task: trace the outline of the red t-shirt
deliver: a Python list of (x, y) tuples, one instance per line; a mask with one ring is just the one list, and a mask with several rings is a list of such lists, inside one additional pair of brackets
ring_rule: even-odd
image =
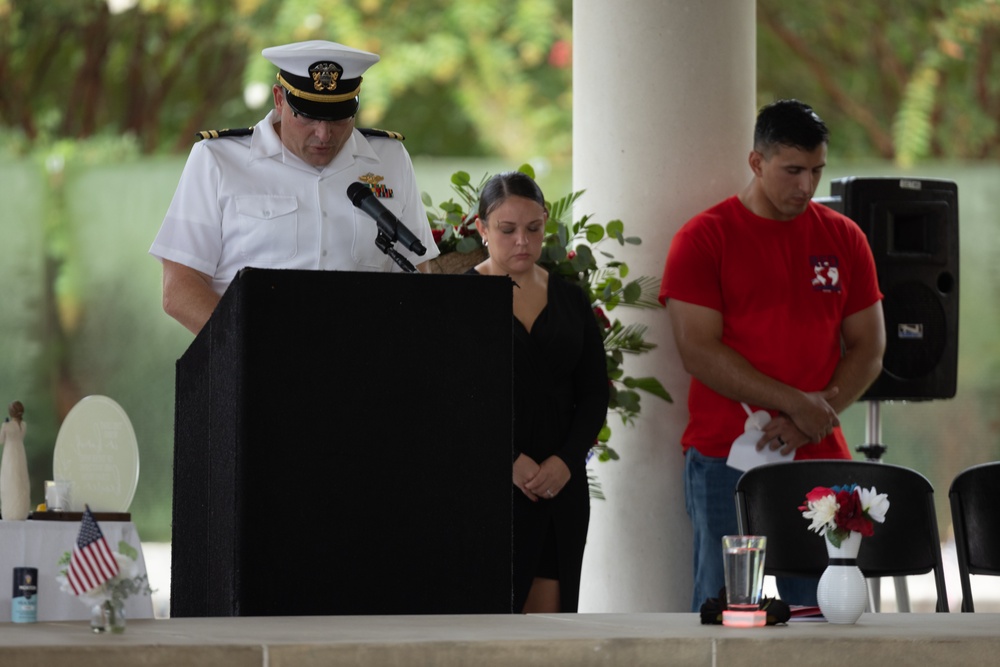
[[(851, 219), (812, 201), (806, 211), (789, 222), (755, 216), (734, 195), (690, 220), (674, 236), (666, 262), (659, 301), (671, 298), (717, 310), (723, 315), (722, 342), (738, 352), (763, 374), (807, 392), (822, 390), (828, 384), (841, 357), (840, 327), (843, 319), (881, 300), (873, 256), (863, 231)], [(727, 457), (733, 440), (743, 433), (746, 414), (739, 402), (723, 397), (692, 377), (688, 403), (691, 418), (681, 440), (685, 450), (692, 446), (706, 456)], [(822, 442), (798, 448), (795, 459), (851, 457), (839, 427)]]

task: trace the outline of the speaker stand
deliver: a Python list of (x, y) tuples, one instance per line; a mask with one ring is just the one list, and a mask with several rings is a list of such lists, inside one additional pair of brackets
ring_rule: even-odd
[(887, 447), (881, 441), (880, 401), (869, 401), (866, 422), (866, 444), (856, 448), (856, 451), (866, 454), (866, 461), (881, 462), (881, 456), (887, 451)]
[[(887, 451), (887, 447), (881, 441), (881, 424), (880, 411), (881, 403), (877, 401), (869, 401), (866, 422), (866, 443), (855, 450), (865, 454), (867, 461), (881, 463), (881, 456)], [(896, 593), (897, 607), (898, 612), (910, 612), (910, 602), (906, 578), (901, 576), (893, 578)], [(876, 612), (881, 611), (880, 578), (867, 579), (869, 591), (869, 610)]]

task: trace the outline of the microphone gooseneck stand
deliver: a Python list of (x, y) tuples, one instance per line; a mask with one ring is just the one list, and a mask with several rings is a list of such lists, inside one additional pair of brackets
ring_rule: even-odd
[[(887, 451), (887, 447), (881, 441), (881, 434), (880, 401), (873, 400), (868, 402), (868, 409), (866, 419), (866, 444), (857, 447), (856, 451), (864, 453), (867, 461), (881, 463), (881, 456)], [(902, 576), (893, 577), (896, 595), (897, 606), (898, 612), (910, 612), (910, 601), (906, 579)], [(881, 611), (880, 578), (867, 579), (869, 591), (869, 603), (870, 611)]]
[(381, 251), (389, 256), (399, 266), (406, 272), (412, 273), (417, 271), (410, 261), (397, 251), (393, 246), (396, 239), (391, 237), (379, 230), (375, 241), (376, 245)]

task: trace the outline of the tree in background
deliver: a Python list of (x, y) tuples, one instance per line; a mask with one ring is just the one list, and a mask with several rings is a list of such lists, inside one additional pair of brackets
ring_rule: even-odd
[(84, 139), (99, 135), (132, 136), (144, 153), (163, 148), (189, 148), (193, 134), (214, 114), (237, 118), (244, 109), (233, 108), (242, 95), (242, 78), (249, 40), (256, 22), (268, 19), (267, 3), (196, 0), (145, 1), (125, 11), (111, 13), (120, 3), (102, 0), (0, 0), (0, 124), (18, 130), (29, 145), (61, 138)]
[(908, 167), (923, 158), (1000, 159), (1000, 0), (960, 0), (854, 1), (789, 3), (781, 0), (758, 0), (758, 92), (762, 103), (786, 96), (800, 97), (818, 108), (836, 137), (830, 152), (846, 158), (880, 157)]
[(22, 149), (59, 138), (85, 139), (100, 134), (133, 137), (142, 152), (186, 151), (199, 129), (247, 126), (257, 122), (270, 102), (270, 86), (275, 82), (273, 66), (259, 55), (262, 47), (310, 39), (329, 39), (381, 54), (382, 62), (365, 83), (360, 124), (392, 124), (408, 135), (411, 154), (492, 155), (521, 159), (541, 154), (550, 159), (568, 159), (571, 144), (569, 39), (571, 0), (464, 0), (461, 4), (445, 0), (115, 0), (0, 0), (0, 126), (15, 131)]
[[(504, 157), (519, 162), (538, 155), (567, 163), (571, 149), (571, 0), (88, 0), (0, 0), (0, 128), (16, 130), (21, 150), (48, 139), (90, 137), (100, 133), (133, 137), (142, 152), (186, 151), (197, 129), (248, 126), (260, 119), (274, 79), (273, 68), (258, 54), (265, 46), (308, 39), (330, 39), (379, 53), (383, 60), (366, 81), (360, 123), (403, 131), (412, 154)], [(829, 0), (823, 3), (758, 0), (758, 88), (762, 103), (781, 96), (797, 96), (817, 106), (839, 140), (830, 148), (841, 158), (878, 157), (909, 165), (923, 158), (996, 159), (1000, 154), (1000, 0)]]
[(268, 44), (311, 39), (329, 39), (380, 54), (383, 60), (371, 70), (362, 87), (362, 122), (378, 126), (388, 124), (406, 134), (409, 152), (416, 154), (500, 156), (520, 160), (535, 156), (567, 160), (571, 149), (571, 72), (569, 55), (571, 0), (462, 0), (369, 0), (361, 2), (338, 0), (286, 0), (278, 12), (272, 30), (259, 36), (248, 71), (248, 83), (274, 83), (273, 66), (255, 54)]

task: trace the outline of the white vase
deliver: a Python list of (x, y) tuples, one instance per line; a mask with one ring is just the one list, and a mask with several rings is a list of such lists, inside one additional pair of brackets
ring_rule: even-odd
[(829, 540), (825, 540), (830, 563), (819, 580), (817, 591), (817, 600), (821, 611), (828, 622), (838, 624), (854, 624), (866, 609), (868, 595), (866, 581), (856, 563), (862, 537), (859, 532), (852, 531), (848, 538), (844, 539), (839, 547), (832, 546)]

